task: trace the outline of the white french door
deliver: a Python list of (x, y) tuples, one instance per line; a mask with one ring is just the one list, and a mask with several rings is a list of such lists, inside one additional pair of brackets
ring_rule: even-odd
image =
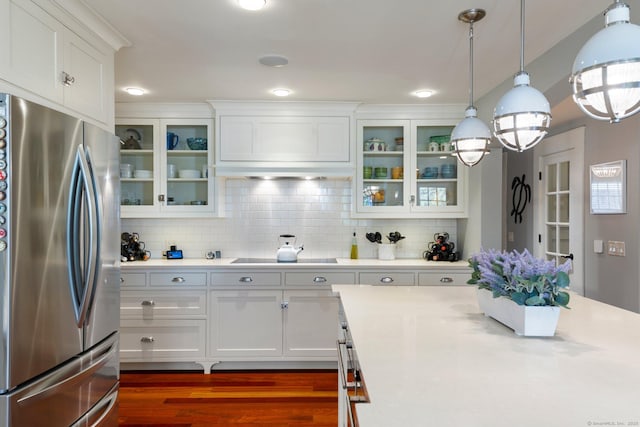
[(537, 243), (534, 250), (536, 256), (556, 261), (559, 265), (568, 259), (572, 259), (571, 290), (584, 296), (584, 142), (584, 126), (546, 139), (535, 149), (534, 154), (537, 164), (539, 176), (534, 202), (535, 231)]

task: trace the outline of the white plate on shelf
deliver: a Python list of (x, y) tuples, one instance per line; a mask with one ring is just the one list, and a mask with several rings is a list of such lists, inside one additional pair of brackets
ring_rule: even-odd
[(195, 179), (201, 177), (201, 174), (199, 170), (196, 170), (186, 169), (184, 170), (179, 170), (178, 174), (179, 178)]
[(134, 171), (134, 177), (137, 178), (142, 178), (146, 179), (151, 178), (153, 177), (152, 172), (151, 170), (143, 170), (139, 169)]

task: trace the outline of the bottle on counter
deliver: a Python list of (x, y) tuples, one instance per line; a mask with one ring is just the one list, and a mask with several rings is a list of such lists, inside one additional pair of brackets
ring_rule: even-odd
[(358, 259), (358, 248), (356, 234), (357, 233), (353, 232), (353, 236), (352, 241), (350, 258), (353, 259)]

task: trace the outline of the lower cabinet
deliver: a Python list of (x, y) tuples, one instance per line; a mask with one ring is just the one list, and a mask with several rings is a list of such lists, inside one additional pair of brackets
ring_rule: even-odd
[(122, 362), (191, 362), (203, 359), (206, 355), (206, 291), (193, 290), (171, 291), (152, 289), (143, 290), (121, 290), (120, 357)]
[(420, 273), (418, 275), (418, 285), (423, 286), (446, 285), (448, 286), (467, 285), (467, 281), (471, 278), (470, 272), (462, 272), (464, 273), (445, 271), (438, 272)]
[(211, 330), (210, 334), (211, 344), (211, 355), (216, 358), (237, 357), (258, 358), (282, 356), (282, 291), (256, 290), (221, 290), (210, 292), (211, 309), (209, 319)]
[(214, 290), (210, 296), (210, 353), (213, 358), (243, 360), (294, 358), (335, 359), (336, 324), (338, 313), (338, 299), (327, 290)]

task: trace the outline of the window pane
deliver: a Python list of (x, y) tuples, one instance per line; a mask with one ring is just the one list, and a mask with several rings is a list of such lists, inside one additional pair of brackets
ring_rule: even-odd
[(547, 192), (555, 192), (556, 190), (557, 175), (556, 172), (556, 164), (551, 164), (547, 166)]
[(546, 222), (556, 222), (556, 196), (557, 195), (553, 194), (547, 196), (547, 215)]
[(570, 253), (569, 236), (569, 227), (563, 226), (558, 227), (559, 239), (559, 253), (566, 255)]
[(547, 247), (547, 252), (556, 253), (556, 243), (557, 239), (556, 234), (556, 226), (554, 225), (548, 225), (547, 228), (547, 240), (548, 238)]
[(570, 208), (569, 201), (569, 194), (560, 194), (559, 197), (558, 221), (559, 222), (563, 222), (568, 223), (569, 221)]
[(568, 191), (570, 187), (570, 173), (569, 175), (570, 167), (570, 162), (566, 161), (561, 163), (558, 165), (559, 171), (559, 191)]

